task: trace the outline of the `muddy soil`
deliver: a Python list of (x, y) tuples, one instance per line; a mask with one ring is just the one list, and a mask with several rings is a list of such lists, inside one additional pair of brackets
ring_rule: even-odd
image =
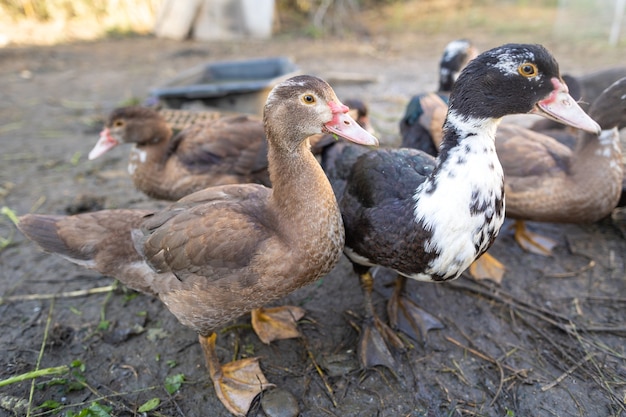
[[(412, 343), (407, 351), (395, 353), (398, 365), (395, 375), (385, 369), (359, 370), (355, 353), (362, 298), (357, 279), (344, 258), (330, 275), (280, 301), (303, 306), (308, 313), (301, 323), (302, 338), (262, 344), (252, 331), (246, 315), (218, 335), (218, 350), (224, 362), (233, 357), (260, 356), (262, 370), (277, 389), (267, 391), (250, 416), (293, 415), (293, 410), (282, 403), (277, 414), (262, 409), (277, 391), (295, 399), (300, 416), (546, 416), (626, 416), (626, 240), (611, 218), (589, 225), (530, 224), (531, 229), (545, 233), (560, 243), (550, 259), (523, 252), (515, 243), (507, 224), (490, 252), (508, 267), (501, 285), (464, 278), (447, 284), (409, 283), (412, 299), (445, 323), (445, 328), (430, 333), (425, 344)], [(438, 60), (443, 47), (453, 37), (410, 34), (348, 39), (307, 40), (284, 37), (262, 42), (182, 43), (143, 37), (45, 47), (9, 47), (0, 50), (0, 204), (19, 214), (30, 212), (63, 214), (86, 208), (158, 207), (164, 203), (149, 199), (134, 189), (126, 171), (128, 148), (120, 147), (101, 159), (89, 162), (86, 157), (97, 138), (104, 114), (122, 103), (146, 99), (149, 91), (189, 67), (209, 61), (287, 55), (305, 72), (328, 78), (340, 97), (360, 97), (369, 103), (375, 128), (385, 145), (397, 144), (397, 123), (411, 94), (436, 88)], [(61, 415), (105, 405), (111, 415), (229, 416), (214, 394), (195, 333), (181, 326), (158, 300), (123, 288), (79, 297), (59, 296), (52, 300), (43, 296), (110, 286), (114, 280), (39, 251), (3, 216), (0, 221), (0, 234), (6, 246), (0, 251), (0, 295), (6, 299), (0, 307), (0, 381), (33, 370), (37, 365), (41, 369), (76, 364), (71, 373), (37, 378), (30, 415)], [(561, 63), (562, 70), (577, 75), (620, 62), (616, 50), (545, 41)], [(0, 416), (25, 415), (31, 388), (31, 380), (0, 387)], [(383, 316), (393, 274), (377, 269), (376, 306)], [(477, 46), (483, 50), (505, 41), (500, 37), (477, 37)], [(145, 414), (138, 409), (150, 399), (159, 398), (159, 406)], [(176, 374), (185, 376), (180, 388), (167, 390)], [(34, 295), (33, 300), (7, 298)]]

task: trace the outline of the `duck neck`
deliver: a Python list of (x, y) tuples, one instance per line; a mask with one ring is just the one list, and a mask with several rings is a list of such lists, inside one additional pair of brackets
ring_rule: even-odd
[(323, 170), (311, 152), (308, 139), (294, 149), (277, 148), (271, 145), (268, 150), (269, 173), (273, 191), (272, 196), (272, 201), (282, 214), (292, 219), (305, 218), (309, 221), (314, 217), (321, 218), (325, 217), (317, 210), (321, 207), (329, 207), (324, 210), (337, 209), (337, 204), (329, 182)]
[[(501, 119), (495, 118), (480, 118), (464, 117), (451, 109), (447, 117), (444, 127), (443, 138), (439, 155), (437, 159), (437, 166), (428, 181), (436, 182), (442, 177), (455, 178), (456, 182), (463, 181), (483, 183), (484, 177), (488, 178), (486, 183), (492, 186), (493, 179), (498, 178), (494, 185), (499, 186), (503, 173), (496, 151), (495, 142), (495, 134)], [(456, 172), (464, 172), (469, 176), (462, 178), (457, 178)], [(479, 171), (474, 173), (474, 169)]]
[[(442, 265), (433, 265), (433, 272), (445, 279), (456, 277), (478, 256), (486, 251), (496, 238), (504, 220), (504, 180), (503, 171), (497, 156), (495, 146), (495, 132), (500, 120), (491, 118), (483, 119), (464, 117), (451, 109), (444, 127), (444, 138), (436, 166), (429, 178), (416, 189), (414, 198), (417, 202), (414, 206), (415, 219), (424, 229), (432, 232), (432, 238), (429, 244), (432, 250), (446, 256), (438, 256)], [(448, 232), (455, 229), (455, 233)]]
[[(276, 216), (275, 220), (283, 240), (292, 252), (301, 254), (303, 260), (307, 260), (308, 266), (318, 272), (310, 277), (310, 282), (327, 273), (339, 259), (346, 238), (340, 211), (330, 184), (320, 165), (311, 152), (307, 140), (295, 150), (287, 151), (270, 146), (268, 151), (269, 171), (272, 189), (269, 205)], [(296, 268), (304, 267), (304, 263)]]
[(165, 171), (163, 169), (172, 151), (170, 150), (171, 146), (172, 132), (166, 125), (165, 128), (155, 131), (151, 139), (147, 141), (135, 144), (132, 148), (129, 156), (128, 171), (137, 187), (142, 189), (141, 183), (149, 182), (158, 188)]
[(616, 128), (611, 129), (602, 130), (599, 136), (583, 132), (579, 136), (572, 158), (570, 166), (571, 172), (571, 176), (585, 182), (589, 179), (590, 173), (594, 173), (603, 178), (602, 182), (607, 185), (610, 184), (609, 177), (614, 177), (619, 181), (623, 175), (622, 153), (620, 145), (619, 134)]

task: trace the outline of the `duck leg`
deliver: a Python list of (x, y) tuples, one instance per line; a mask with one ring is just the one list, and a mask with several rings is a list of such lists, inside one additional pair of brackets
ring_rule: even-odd
[(358, 354), (361, 365), (365, 368), (370, 368), (379, 365), (385, 366), (393, 371), (396, 367), (396, 363), (389, 349), (389, 344), (397, 348), (403, 348), (404, 344), (401, 340), (389, 326), (381, 320), (374, 310), (372, 299), (373, 285), (373, 277), (368, 269), (367, 271), (359, 274), (360, 280), (364, 295), (365, 313), (358, 349)]
[(516, 220), (514, 225), (515, 229), (515, 239), (522, 248), (528, 252), (544, 256), (552, 256), (552, 250), (557, 244), (557, 242), (547, 237), (531, 232), (526, 229), (524, 221)]
[(282, 306), (280, 307), (262, 308), (256, 309), (251, 312), (252, 326), (256, 334), (263, 343), (268, 344), (274, 340), (286, 339), (300, 337), (301, 334), (297, 326), (297, 321), (301, 319), (305, 314), (305, 309), (294, 306)]
[(213, 333), (208, 336), (199, 335), (199, 340), (203, 350), (208, 370), (218, 397), (227, 409), (234, 415), (244, 417), (246, 416), (255, 397), (264, 390), (275, 385), (268, 382), (261, 370), (258, 363), (258, 358), (249, 358), (231, 362), (224, 365), (220, 364), (215, 349), (216, 334)]
[(497, 283), (501, 282), (504, 275), (505, 269), (504, 265), (488, 253), (485, 252), (469, 266), (469, 274), (475, 279), (479, 280), (482, 279), (489, 279)]
[(401, 331), (413, 339), (422, 343), (425, 342), (426, 335), (429, 330), (445, 328), (443, 323), (429, 313), (419, 307), (411, 300), (407, 297), (403, 296), (407, 278), (399, 274), (395, 282), (394, 291), (388, 302), (387, 306), (390, 324), (393, 328)]

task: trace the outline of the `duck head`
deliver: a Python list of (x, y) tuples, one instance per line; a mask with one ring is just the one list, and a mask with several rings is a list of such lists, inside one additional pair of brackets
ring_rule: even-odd
[(116, 108), (109, 116), (101, 133), (99, 139), (94, 147), (90, 152), (88, 156), (89, 161), (95, 159), (122, 143), (133, 143), (139, 145), (157, 143), (171, 136), (172, 132), (165, 121), (156, 110), (144, 107), (134, 106)]
[[(562, 79), (557, 62), (547, 49), (540, 45), (526, 44), (506, 44), (483, 53), (466, 65), (453, 89), (461, 92), (450, 104), (450, 108), (463, 108), (462, 113), (478, 118), (501, 117), (509, 114), (532, 113), (541, 115), (567, 125), (593, 133), (599, 133), (600, 129), (599, 125), (585, 113), (571, 96), (566, 83)], [(481, 102), (479, 106), (471, 105), (477, 101)]]
[[(349, 114), (349, 108), (340, 101), (328, 83), (316, 77), (308, 75), (301, 75), (290, 78), (274, 87), (268, 96), (264, 113), (264, 120), (268, 141), (276, 137), (293, 137), (294, 141), (290, 146), (297, 146), (300, 138), (307, 138), (315, 134), (326, 133), (335, 134), (355, 143), (363, 145), (378, 146), (378, 140), (358, 124)], [(297, 119), (297, 123), (286, 124), (281, 121), (286, 120), (289, 112), (292, 121)], [(295, 113), (299, 117), (292, 117)], [(289, 107), (283, 104), (290, 103)]]

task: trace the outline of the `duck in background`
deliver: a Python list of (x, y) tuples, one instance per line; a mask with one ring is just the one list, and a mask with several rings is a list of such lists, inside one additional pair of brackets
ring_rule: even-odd
[(269, 173), (273, 188), (255, 184), (241, 184), (212, 187), (189, 195), (161, 211), (118, 209), (67, 216), (28, 214), (19, 218), (18, 228), (45, 251), (58, 254), (75, 263), (116, 278), (129, 287), (158, 297), (182, 324), (196, 331), (219, 399), (234, 415), (245, 416), (255, 396), (269, 385), (255, 357), (221, 365), (215, 350), (216, 329), (244, 314), (282, 297), (328, 273), (340, 258), (344, 243), (344, 231), (341, 215), (329, 181), (310, 150), (308, 136), (321, 133), (332, 133), (364, 145), (377, 145), (378, 140), (355, 123), (328, 83), (316, 77), (296, 76), (279, 84), (270, 92), (264, 110), (264, 123), (268, 146)]
[(543, 255), (550, 255), (555, 244), (552, 240), (526, 230), (524, 221), (563, 223), (591, 223), (608, 216), (618, 204), (622, 191), (624, 172), (618, 127), (626, 125), (626, 77), (614, 83), (603, 92), (590, 107), (588, 113), (603, 128), (599, 135), (578, 130), (573, 150), (551, 137), (513, 124), (501, 124), (496, 135), (496, 149), (504, 170), (507, 201), (506, 216), (515, 220), (515, 240), (527, 251)]
[[(603, 104), (597, 102), (597, 98), (608, 88), (614, 83), (626, 77), (626, 67), (615, 67), (594, 72), (578, 78), (570, 76), (566, 81), (570, 87), (570, 92), (575, 99), (576, 97), (572, 91), (572, 84), (576, 92), (580, 98), (580, 104), (584, 109), (588, 108), (590, 104), (594, 103), (598, 106)], [(541, 133), (552, 137), (562, 144), (573, 150), (576, 148), (577, 140), (577, 134), (575, 130), (557, 122), (541, 119), (532, 124), (530, 128)], [(622, 181), (622, 192), (616, 207), (626, 207), (626, 168), (625, 175)], [(626, 127), (626, 114), (621, 119), (617, 126), (620, 131)], [(604, 105), (609, 106), (610, 101), (606, 100)], [(603, 111), (598, 109), (595, 111)]]
[[(471, 263), (488, 249), (495, 239), (504, 220), (504, 175), (496, 153), (494, 139), (499, 120), (506, 115), (531, 112), (558, 119), (573, 126), (597, 133), (600, 127), (571, 99), (560, 76), (557, 63), (551, 54), (540, 45), (508, 44), (483, 53), (468, 63), (453, 88), (443, 133), (441, 152), (436, 159), (420, 150), (405, 148), (368, 151), (339, 142), (325, 150), (322, 156), (322, 165), (337, 195), (346, 231), (346, 246), (344, 251), (359, 276), (365, 299), (365, 318), (358, 349), (361, 364), (365, 367), (383, 365), (393, 369), (395, 365), (389, 346), (402, 347), (402, 342), (392, 329), (396, 328), (421, 341), (428, 329), (442, 325), (416, 306), (404, 293), (406, 278), (439, 282), (457, 278)], [(398, 275), (393, 295), (387, 304), (391, 328), (379, 318), (372, 304), (373, 278), (369, 270), (373, 265), (393, 269)]]
[[(210, 113), (217, 116), (211, 118), (205, 117), (201, 123), (194, 123), (192, 119), (176, 135), (165, 116), (178, 114), (172, 111), (164, 113), (147, 107), (131, 106), (114, 109), (107, 119), (98, 141), (87, 157), (92, 161), (119, 145), (125, 143), (134, 144), (131, 151), (128, 169), (136, 188), (152, 198), (175, 201), (191, 193), (211, 186), (246, 183), (257, 183), (270, 186), (267, 168), (267, 145), (262, 120), (246, 115), (223, 115), (219, 113)], [(199, 118), (205, 112), (197, 112)]]
[(619, 67), (606, 68), (582, 75), (577, 77), (582, 89), (582, 105), (588, 107), (601, 95), (603, 91), (615, 82), (625, 77), (626, 77), (626, 66)]
[[(252, 116), (213, 112), (167, 109), (155, 109), (137, 106), (115, 108), (108, 117), (99, 139), (89, 154), (89, 160), (96, 159), (116, 147), (125, 143), (134, 145), (131, 151), (128, 169), (136, 188), (152, 198), (174, 201), (194, 192), (215, 185), (254, 183), (271, 186), (268, 173), (267, 144), (262, 121)], [(361, 100), (349, 99), (344, 102), (350, 107), (350, 116), (373, 135), (373, 129), (369, 121), (367, 105)]]
[(458, 39), (447, 44), (442, 55), (439, 66), (439, 85), (437, 91), (419, 94), (412, 97), (399, 124), (402, 141), (401, 147), (420, 149), (434, 156), (438, 153), (433, 143), (441, 143), (442, 132), (441, 128), (447, 112), (448, 99), (453, 85), (457, 79), (461, 71), (471, 59), (475, 58), (478, 51), (468, 39)]

